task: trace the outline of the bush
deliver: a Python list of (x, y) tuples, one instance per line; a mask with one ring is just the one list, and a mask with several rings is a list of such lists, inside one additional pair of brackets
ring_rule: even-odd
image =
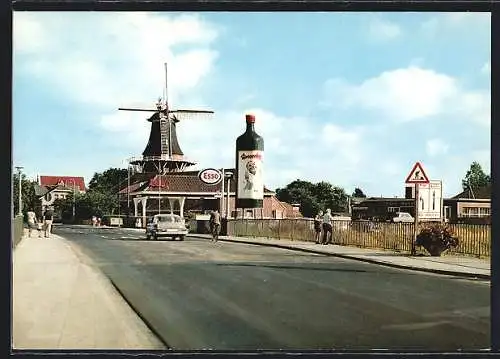
[(458, 239), (455, 235), (452, 229), (447, 225), (439, 223), (433, 223), (423, 228), (417, 236), (415, 244), (418, 246), (422, 246), (432, 255), (440, 255), (440, 253), (452, 247), (457, 247), (459, 243)]

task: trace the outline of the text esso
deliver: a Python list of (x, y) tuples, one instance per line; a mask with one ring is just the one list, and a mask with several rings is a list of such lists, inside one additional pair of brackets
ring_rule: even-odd
[(214, 185), (220, 182), (222, 178), (222, 174), (219, 170), (208, 168), (210, 169), (205, 169), (200, 172), (199, 173), (199, 177), (201, 181), (207, 184)]

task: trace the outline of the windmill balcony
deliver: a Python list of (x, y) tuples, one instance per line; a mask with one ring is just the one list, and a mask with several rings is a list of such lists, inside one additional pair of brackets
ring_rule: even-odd
[(169, 154), (161, 154), (163, 155), (155, 156), (137, 156), (130, 158), (130, 163), (142, 161), (146, 162), (147, 161), (182, 161), (194, 163), (196, 163), (183, 155), (179, 155), (173, 154), (170, 159)]

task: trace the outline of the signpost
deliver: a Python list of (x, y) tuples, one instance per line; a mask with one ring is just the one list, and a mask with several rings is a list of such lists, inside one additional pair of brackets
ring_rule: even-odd
[(442, 182), (439, 180), (430, 180), (428, 184), (419, 184), (419, 221), (441, 221), (443, 216), (442, 195)]
[(419, 162), (416, 162), (411, 171), (407, 177), (405, 183), (408, 184), (414, 184), (415, 188), (415, 210), (414, 233), (413, 238), (411, 246), (411, 255), (416, 255), (415, 243), (418, 232), (419, 214), (419, 184), (429, 184), (429, 180), (422, 166)]

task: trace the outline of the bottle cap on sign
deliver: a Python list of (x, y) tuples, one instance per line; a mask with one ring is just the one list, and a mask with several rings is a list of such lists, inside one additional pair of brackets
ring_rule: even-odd
[(246, 114), (246, 122), (249, 123), (255, 123), (255, 116), (251, 114)]

